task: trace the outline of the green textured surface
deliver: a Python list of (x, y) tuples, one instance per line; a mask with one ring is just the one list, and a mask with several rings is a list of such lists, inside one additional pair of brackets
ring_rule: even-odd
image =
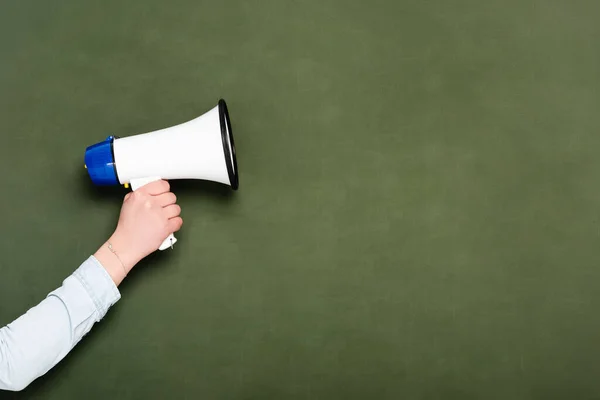
[(83, 169), (83, 149), (110, 134), (125, 136), (170, 126), (202, 114), (224, 97), (229, 103), (241, 171), (239, 192), (200, 182), (173, 183), (182, 204), (185, 223), (176, 250), (148, 259), (122, 287), (123, 299), (60, 365), (16, 398), (71, 399), (145, 398), (274, 399), (600, 399), (600, 245), (600, 73), (600, 2), (594, 0), (322, 1), (115, 1), (23, 1), (0, 3), (0, 197), (2, 228), (0, 247), (0, 324), (8, 323), (53, 290), (107, 237), (116, 219), (123, 189), (93, 189)]

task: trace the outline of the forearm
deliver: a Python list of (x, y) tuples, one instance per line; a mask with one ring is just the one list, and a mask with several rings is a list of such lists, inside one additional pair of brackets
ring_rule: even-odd
[(55, 366), (91, 329), (94, 324), (102, 319), (110, 307), (121, 298), (117, 288), (133, 267), (143, 258), (157, 249), (168, 234), (178, 231), (182, 223), (174, 194), (170, 192), (167, 181), (158, 181), (148, 184), (126, 196), (115, 233), (99, 248), (97, 252), (79, 267), (75, 273), (65, 280), (60, 288), (49, 294), (46, 299), (13, 322), (0, 330), (0, 390), (20, 390)]
[(10, 324), (0, 329), (0, 389), (9, 390), (20, 390), (55, 366), (91, 329), (93, 325), (104, 317), (109, 308), (120, 299), (117, 283), (96, 257), (90, 257), (69, 277), (64, 281), (61, 287), (50, 293), (46, 299)]

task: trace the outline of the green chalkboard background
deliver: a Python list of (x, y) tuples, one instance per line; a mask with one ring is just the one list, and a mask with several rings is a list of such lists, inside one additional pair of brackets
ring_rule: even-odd
[(45, 297), (107, 238), (115, 224), (124, 188), (94, 188), (82, 167), (85, 147), (110, 135), (126, 136), (171, 126), (203, 114), (223, 97), (229, 105), (238, 153), (240, 191), (205, 182), (172, 182), (182, 206), (185, 224), (175, 249), (146, 259), (121, 288), (122, 299), (62, 363), (14, 398), (76, 399), (600, 399), (600, 113), (600, 2), (591, 0), (531, 0), (213, 1), (22, 0), (0, 2), (0, 323), (5, 325)]

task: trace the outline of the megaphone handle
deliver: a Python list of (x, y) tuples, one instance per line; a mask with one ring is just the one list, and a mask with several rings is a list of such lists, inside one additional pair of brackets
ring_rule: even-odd
[[(134, 191), (147, 184), (162, 179), (159, 177), (145, 177), (147, 178), (132, 179), (130, 182), (131, 187)], [(163, 241), (163, 242), (159, 248), (162, 251), (172, 247), (178, 241), (172, 233)]]

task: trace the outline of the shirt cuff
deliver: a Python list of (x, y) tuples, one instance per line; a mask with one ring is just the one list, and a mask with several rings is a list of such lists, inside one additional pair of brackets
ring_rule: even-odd
[(94, 256), (90, 256), (72, 275), (79, 280), (93, 301), (97, 310), (97, 321), (101, 320), (105, 315), (110, 307), (120, 300), (121, 296), (119, 290), (106, 270)]

